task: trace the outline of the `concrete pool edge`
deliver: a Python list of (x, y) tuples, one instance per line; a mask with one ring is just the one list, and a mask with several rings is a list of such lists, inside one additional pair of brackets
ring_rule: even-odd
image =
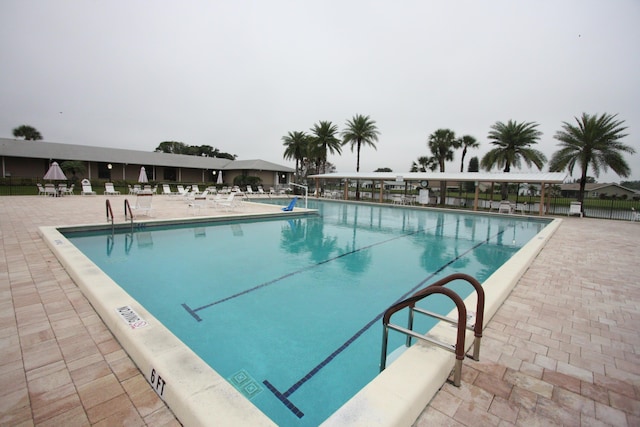
[[(345, 426), (408, 426), (412, 425), (424, 409), (449, 377), (455, 363), (455, 355), (440, 348), (419, 342), (406, 350), (380, 374), (322, 423), (322, 427)], [(490, 321), (532, 262), (561, 224), (562, 219), (554, 219), (538, 234), (486, 280), (482, 283), (485, 295), (484, 327)], [(444, 342), (455, 343), (455, 329), (445, 322), (439, 322), (428, 334)], [(464, 300), (468, 310), (474, 310), (477, 302), (476, 293), (472, 294)], [(473, 344), (473, 333), (467, 331), (465, 345), (467, 351)], [(458, 314), (453, 311), (448, 316), (456, 318)], [(479, 359), (482, 360), (482, 348)]]
[[(56, 227), (40, 227), (40, 234), (112, 332), (150, 383), (152, 369), (161, 376), (168, 386), (162, 397), (184, 425), (209, 425), (213, 418), (220, 425), (274, 425), (270, 419), (255, 407), (163, 326), (156, 319), (64, 238)], [(414, 345), (362, 390), (325, 421), (324, 425), (411, 425), (448, 377), (454, 362), (453, 355), (443, 350), (421, 345)], [(495, 293), (487, 296), (485, 325), (489, 320), (561, 222), (555, 219), (488, 279), (485, 284), (500, 282)], [(133, 330), (116, 314), (115, 307), (130, 306), (143, 318), (151, 323), (149, 327)], [(147, 222), (160, 225), (187, 221), (193, 223), (204, 222), (199, 218), (179, 218), (171, 220), (155, 220)], [(221, 221), (264, 218), (273, 216), (233, 215), (215, 219)], [(446, 335), (452, 330), (448, 325), (441, 331), (437, 325), (433, 333)], [(467, 301), (467, 307), (475, 306), (475, 302)], [(467, 342), (470, 346), (472, 341), (468, 336)], [(72, 227), (59, 227), (66, 230)], [(86, 225), (78, 229), (90, 227)]]
[[(274, 426), (273, 422), (194, 353), (128, 294), (64, 237), (56, 227), (40, 227), (40, 233), (42, 237), (118, 341), (156, 392), (166, 403), (183, 425), (192, 426), (208, 426), (213, 418), (223, 425), (242, 423), (246, 425)], [(116, 309), (125, 306), (131, 307), (149, 326), (133, 329), (123, 321)]]

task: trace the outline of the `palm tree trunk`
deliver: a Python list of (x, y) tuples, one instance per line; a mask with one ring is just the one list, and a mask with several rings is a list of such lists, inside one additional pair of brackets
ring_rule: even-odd
[[(357, 144), (357, 165), (356, 172), (358, 172), (359, 174), (360, 164), (360, 141), (358, 141)], [(360, 184), (359, 180), (356, 180), (356, 200), (360, 200), (360, 193), (359, 188), (360, 190)]]

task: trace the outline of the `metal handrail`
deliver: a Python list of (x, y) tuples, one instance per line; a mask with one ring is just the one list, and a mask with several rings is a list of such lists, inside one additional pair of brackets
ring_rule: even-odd
[(124, 200), (124, 205), (125, 221), (127, 218), (127, 214), (128, 212), (131, 224), (131, 232), (132, 234), (134, 230), (133, 215), (131, 207), (127, 199)]
[[(407, 335), (406, 346), (410, 346), (412, 337), (434, 344), (448, 351), (455, 353), (456, 357), (453, 382), (455, 386), (460, 386), (462, 365), (465, 355), (465, 329), (473, 329), (476, 337), (474, 345), (474, 359), (478, 361), (479, 355), (480, 341), (482, 334), (484, 303), (484, 292), (479, 282), (472, 277), (461, 273), (457, 273), (440, 280), (429, 286), (415, 293), (410, 297), (391, 306), (383, 313), (383, 332), (380, 371), (382, 372), (386, 367), (389, 328)], [(457, 336), (455, 345), (444, 343), (431, 337), (413, 331), (413, 315), (414, 311), (457, 325)], [(459, 279), (465, 280), (475, 287), (478, 294), (478, 300), (475, 325), (467, 325), (467, 311), (463, 300), (456, 292), (443, 286), (450, 282)], [(448, 297), (455, 303), (458, 313), (458, 319), (451, 319), (433, 312), (414, 307), (416, 303), (432, 294), (442, 294)], [(407, 328), (390, 323), (391, 315), (405, 308), (409, 308), (409, 319)]]
[(309, 208), (308, 207), (308, 186), (303, 185), (294, 183), (289, 183), (289, 185), (291, 185), (299, 187), (304, 189), (305, 191), (305, 209)]
[[(454, 273), (430, 285), (429, 287), (444, 286), (453, 281), (458, 280), (464, 280), (473, 286), (477, 294), (477, 301), (475, 315), (475, 319), (473, 323), (468, 323), (466, 318), (465, 320), (466, 329), (474, 331), (474, 346), (472, 359), (479, 361), (480, 348), (483, 326), (483, 321), (485, 301), (485, 293), (480, 282), (471, 276), (463, 273)], [(413, 315), (414, 311), (436, 318), (455, 325), (461, 320), (459, 319), (454, 319), (423, 309), (412, 306), (409, 312), (409, 319), (408, 328), (412, 330), (413, 324)], [(407, 347), (411, 345), (411, 337), (407, 336)], [(422, 290), (413, 295), (421, 294), (425, 290)]]
[(114, 227), (115, 229), (114, 222), (114, 217), (113, 212), (109, 199), (106, 199), (106, 213), (107, 221), (111, 220), (112, 228), (112, 236), (114, 233)]

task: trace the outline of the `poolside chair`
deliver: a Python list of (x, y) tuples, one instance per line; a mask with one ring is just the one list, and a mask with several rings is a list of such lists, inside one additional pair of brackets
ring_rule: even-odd
[(575, 202), (571, 202), (569, 208), (569, 210), (567, 214), (569, 216), (574, 215), (578, 215), (583, 218), (583, 213), (581, 207), (581, 202)]
[(298, 197), (296, 195), (291, 201), (288, 206), (282, 208), (282, 211), (293, 211), (295, 205), (297, 201)]
[(136, 204), (132, 209), (135, 215), (145, 215), (149, 216), (152, 209), (152, 203), (153, 195), (150, 193), (145, 193), (141, 192), (136, 195)]
[(214, 207), (220, 207), (225, 209), (226, 210), (233, 210), (234, 207), (236, 207), (235, 200), (234, 200), (236, 193), (231, 192), (225, 199), (219, 200), (220, 201), (214, 199)]
[(82, 185), (82, 188), (81, 195), (96, 195), (96, 192), (92, 190), (91, 182), (87, 179), (86, 178), (81, 181)]
[(105, 188), (104, 195), (119, 195), (121, 194), (120, 191), (115, 190), (114, 188), (114, 184), (109, 182), (108, 182), (106, 183), (105, 184)]
[(53, 184), (45, 184), (44, 189), (44, 194), (48, 196), (57, 197), (59, 194), (56, 188)]
[(254, 193), (251, 186), (249, 185), (246, 186), (246, 190), (245, 194), (248, 195), (253, 195)]
[(173, 193), (170, 188), (169, 184), (162, 184), (163, 190), (163, 195), (174, 195), (178, 193)]
[(201, 195), (197, 195), (195, 196), (193, 201), (188, 204), (188, 208), (193, 208), (193, 212), (195, 213), (195, 209), (199, 209), (200, 210), (204, 208), (206, 208), (207, 196), (208, 191), (207, 193), (206, 189)]
[(191, 192), (196, 194), (200, 193), (199, 186), (197, 184), (193, 184), (191, 187)]
[(510, 214), (513, 212), (513, 208), (512, 204), (508, 201), (504, 200), (499, 203), (498, 208), (498, 213), (505, 213)]
[(257, 189), (259, 195), (262, 196), (269, 196), (269, 194), (265, 192), (262, 186), (258, 186)]
[(188, 192), (184, 187), (183, 185), (177, 185), (177, 191), (179, 195), (185, 196)]

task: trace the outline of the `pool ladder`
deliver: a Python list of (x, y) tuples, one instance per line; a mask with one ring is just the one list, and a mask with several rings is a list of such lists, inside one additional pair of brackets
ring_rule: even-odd
[[(391, 306), (383, 314), (383, 333), (380, 372), (384, 371), (386, 364), (389, 330), (391, 329), (407, 335), (405, 347), (410, 347), (412, 337), (431, 343), (448, 351), (455, 353), (456, 357), (453, 384), (459, 388), (461, 380), (462, 362), (465, 356), (465, 338), (466, 330), (474, 331), (475, 338), (472, 358), (477, 361), (479, 357), (482, 334), (485, 297), (484, 291), (481, 285), (474, 277), (461, 273), (456, 273), (442, 279), (415, 293), (411, 296)], [(420, 313), (458, 326), (456, 344), (448, 344), (424, 334), (413, 331), (414, 313)], [(431, 311), (419, 308), (415, 306), (417, 302), (433, 294), (441, 294), (447, 296), (455, 303), (458, 314), (457, 319), (450, 318)], [(464, 280), (473, 286), (477, 294), (477, 303), (474, 323), (468, 323), (467, 312), (464, 302), (458, 294), (444, 285), (456, 280)], [(392, 315), (405, 308), (409, 308), (407, 327), (406, 328), (390, 322)]]
[[(115, 232), (115, 224), (113, 210), (109, 199), (106, 199), (106, 213), (107, 221), (111, 223), (112, 233), (112, 237)], [(131, 233), (133, 233), (134, 229), (133, 215), (131, 207), (127, 199), (124, 199), (124, 205), (125, 221), (129, 216), (131, 227)]]

